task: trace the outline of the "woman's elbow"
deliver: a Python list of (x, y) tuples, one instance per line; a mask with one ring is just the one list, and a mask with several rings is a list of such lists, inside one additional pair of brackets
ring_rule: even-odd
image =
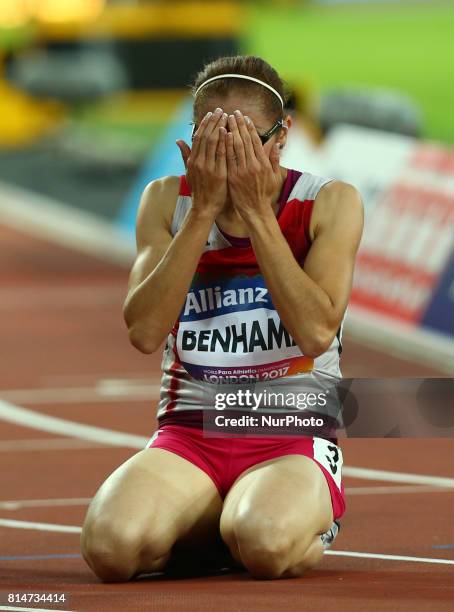
[(320, 330), (320, 331), (300, 339), (297, 343), (303, 354), (306, 356), (314, 359), (320, 356), (328, 350), (332, 343), (335, 334), (334, 334), (329, 330)]
[(138, 329), (134, 326), (128, 329), (128, 334), (130, 342), (136, 349), (145, 354), (151, 354), (157, 351), (160, 346), (162, 341), (155, 338), (151, 335), (143, 331), (143, 329)]

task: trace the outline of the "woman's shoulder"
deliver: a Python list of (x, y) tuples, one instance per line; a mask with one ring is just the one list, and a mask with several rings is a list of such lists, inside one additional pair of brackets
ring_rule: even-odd
[(179, 194), (181, 186), (181, 176), (171, 175), (150, 181), (146, 186), (143, 193), (143, 197), (148, 201), (153, 202), (160, 200), (161, 204), (171, 200), (175, 202)]
[(330, 183), (334, 179), (327, 177), (312, 173), (305, 170), (298, 170), (287, 168), (287, 185), (290, 189), (289, 197), (298, 199), (302, 201), (309, 200), (315, 200), (319, 193), (326, 185)]
[(145, 188), (142, 195), (139, 212), (140, 216), (144, 217), (148, 219), (152, 217), (155, 221), (157, 216), (171, 222), (181, 188), (181, 177), (177, 176), (166, 176), (154, 180), (148, 183)]
[(347, 226), (356, 225), (363, 220), (363, 204), (361, 196), (358, 190), (352, 185), (343, 181), (337, 180), (332, 180), (321, 189), (315, 201), (312, 223), (315, 225), (323, 223), (326, 225), (333, 225), (339, 222)]
[(176, 176), (167, 176), (153, 180), (148, 183), (144, 189), (141, 198), (138, 210), (136, 224), (136, 231), (138, 236), (143, 235), (147, 236), (154, 228), (162, 228), (171, 233), (172, 221), (178, 199), (180, 188), (180, 177)]

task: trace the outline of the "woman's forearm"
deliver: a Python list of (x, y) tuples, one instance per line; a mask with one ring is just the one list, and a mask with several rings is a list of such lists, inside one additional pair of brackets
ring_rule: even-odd
[(265, 218), (258, 215), (248, 221), (253, 249), (275, 306), (284, 325), (304, 354), (316, 357), (328, 348), (332, 333), (333, 308), (329, 297), (305, 272), (299, 265), (281, 231), (275, 216), (270, 208), (270, 214)]
[(181, 228), (175, 236), (165, 254), (153, 270), (136, 288), (128, 297), (124, 306), (124, 316), (129, 329), (130, 338), (133, 344), (143, 352), (150, 353), (157, 349), (170, 331), (179, 315), (214, 221), (213, 214), (200, 212), (191, 207), (184, 221)]

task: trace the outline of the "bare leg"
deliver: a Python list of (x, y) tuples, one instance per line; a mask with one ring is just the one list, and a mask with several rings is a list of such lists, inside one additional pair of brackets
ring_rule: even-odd
[(257, 578), (274, 578), (300, 575), (320, 561), (323, 555), (323, 550), (319, 535), (328, 530), (333, 521), (331, 498), (325, 477), (315, 462), (301, 455), (288, 455), (259, 464), (242, 474), (234, 484), (225, 501), (221, 519), (221, 534), (235, 559), (240, 562)]
[(184, 459), (166, 450), (150, 448), (137, 453), (117, 469), (103, 484), (92, 501), (87, 513), (81, 537), (82, 553), (87, 563), (99, 578), (106, 581), (125, 581), (140, 573), (158, 571), (166, 565), (175, 544), (190, 547), (196, 542), (199, 549), (213, 545), (219, 538), (219, 519), (222, 508), (222, 502), (214, 483), (203, 471)]

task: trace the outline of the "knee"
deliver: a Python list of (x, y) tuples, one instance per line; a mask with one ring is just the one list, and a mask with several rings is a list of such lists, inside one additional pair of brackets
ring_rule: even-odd
[(301, 577), (308, 571), (317, 567), (323, 558), (324, 552), (321, 540), (319, 540), (319, 536), (315, 536), (312, 544), (306, 550), (304, 554), (296, 564), (288, 567), (283, 576), (286, 578)]
[(230, 534), (224, 534), (227, 545), (235, 548), (243, 564), (253, 577), (264, 579), (274, 579), (282, 577), (289, 567), (293, 544), (290, 526), (286, 524), (285, 520), (263, 516), (259, 517), (245, 514), (236, 517), (232, 524)]
[(144, 532), (140, 527), (132, 522), (118, 524), (117, 521), (100, 518), (86, 522), (81, 533), (81, 548), (82, 554), (88, 565), (101, 580), (107, 582), (124, 582), (130, 580), (138, 571), (142, 554), (145, 548), (148, 556), (158, 559), (166, 555), (171, 547), (163, 539)]

